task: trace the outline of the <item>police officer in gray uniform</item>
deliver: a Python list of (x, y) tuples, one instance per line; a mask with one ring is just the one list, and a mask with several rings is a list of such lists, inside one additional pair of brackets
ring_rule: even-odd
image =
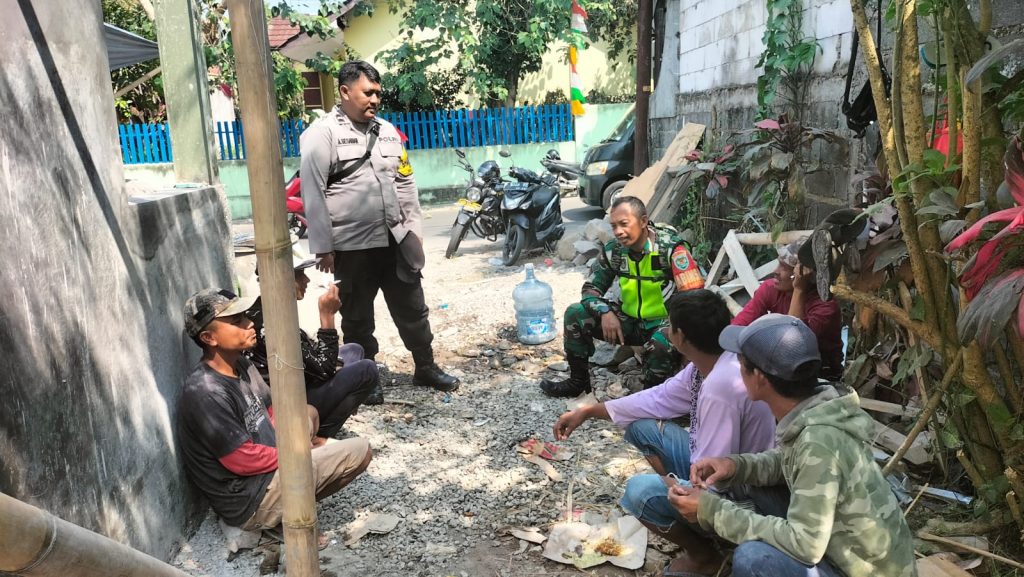
[[(305, 203), (310, 251), (319, 257), (318, 269), (333, 273), (339, 282), (344, 343), (358, 343), (365, 349), (366, 357), (373, 360), (379, 349), (374, 333), (374, 299), (381, 290), (403, 342), (412, 354), (416, 367), (412, 383), (445, 391), (457, 390), (460, 380), (443, 372), (434, 362), (431, 331), (419, 272), (425, 261), (422, 243), (422, 218), (417, 189), (399, 133), (392, 124), (376, 116), (381, 97), (380, 75), (374, 67), (362, 60), (344, 63), (338, 74), (340, 102), (331, 112), (310, 125), (301, 137), (301, 192)], [(379, 383), (365, 404), (382, 404), (384, 395)]]

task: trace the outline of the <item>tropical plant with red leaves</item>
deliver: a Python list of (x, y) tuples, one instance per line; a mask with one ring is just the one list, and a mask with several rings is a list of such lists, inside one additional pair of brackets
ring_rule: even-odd
[(1004, 156), (1006, 186), (1017, 206), (995, 212), (980, 219), (946, 246), (945, 250), (952, 254), (980, 244), (978, 250), (964, 265), (959, 281), (971, 302), (958, 321), (959, 337), (965, 342), (977, 337), (982, 344), (990, 344), (992, 335), (1000, 335), (1016, 308), (1018, 335), (1024, 335), (1024, 236), (1024, 157), (1020, 135), (1011, 139)]

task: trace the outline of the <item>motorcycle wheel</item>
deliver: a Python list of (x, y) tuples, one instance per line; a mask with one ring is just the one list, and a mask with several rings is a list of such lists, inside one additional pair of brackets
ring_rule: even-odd
[(506, 266), (512, 266), (516, 264), (525, 249), (527, 240), (527, 233), (521, 226), (514, 224), (510, 224), (507, 231), (503, 249), (503, 264)]
[(450, 260), (457, 252), (458, 248), (468, 231), (466, 224), (455, 223), (451, 230), (449, 243), (445, 253), (445, 257)]
[(306, 225), (294, 214), (289, 214), (288, 219), (289, 233), (296, 236), (301, 239), (305, 237), (307, 230)]

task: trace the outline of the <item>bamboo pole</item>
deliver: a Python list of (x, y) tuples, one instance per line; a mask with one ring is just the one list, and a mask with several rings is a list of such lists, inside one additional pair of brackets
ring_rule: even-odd
[(108, 538), (56, 517), (43, 510), (22, 502), (0, 492), (0, 573), (33, 577), (63, 577), (70, 574), (80, 577), (187, 577), (185, 573), (161, 561)]
[(285, 546), (289, 576), (316, 577), (320, 575), (319, 565), (311, 452), (302, 359), (301, 355), (290, 238), (286, 225), (286, 209), (275, 92), (272, 78), (264, 4), (259, 0), (228, 0), (232, 42), (236, 59), (242, 121), (245, 127), (248, 158), (247, 167), (252, 198), (256, 250), (268, 346), (268, 355), (277, 435)]
[(989, 558), (1019, 569), (1024, 569), (1024, 565), (1017, 561), (956, 541), (924, 532), (919, 532), (917, 536), (922, 539), (939, 543), (978, 555)]

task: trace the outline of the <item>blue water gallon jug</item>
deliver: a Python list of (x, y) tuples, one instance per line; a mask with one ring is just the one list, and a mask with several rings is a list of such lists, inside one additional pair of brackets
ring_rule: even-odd
[(523, 344), (540, 344), (553, 340), (557, 335), (557, 330), (551, 286), (535, 278), (533, 263), (525, 264), (526, 279), (514, 288), (513, 297), (516, 315), (518, 338)]

